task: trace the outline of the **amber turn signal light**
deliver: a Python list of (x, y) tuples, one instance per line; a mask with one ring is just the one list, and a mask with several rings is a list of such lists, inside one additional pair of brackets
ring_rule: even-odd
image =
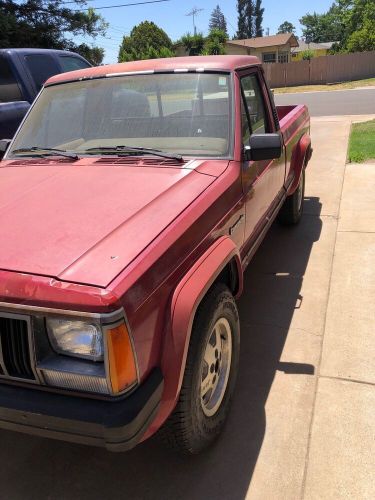
[(108, 356), (110, 377), (113, 393), (119, 393), (137, 382), (137, 374), (136, 363), (133, 349), (128, 330), (124, 322), (123, 323), (113, 328), (109, 328), (107, 331), (107, 336)]

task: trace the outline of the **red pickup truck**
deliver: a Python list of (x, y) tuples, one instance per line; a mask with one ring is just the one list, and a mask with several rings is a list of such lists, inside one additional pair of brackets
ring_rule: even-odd
[(242, 292), (243, 272), (276, 216), (283, 224), (298, 224), (303, 208), (305, 169), (312, 153), (309, 131), (309, 114), (305, 106), (275, 107), (258, 58), (247, 56), (216, 56), (149, 60), (81, 70), (49, 78), (12, 142), (0, 142), (4, 157), (0, 164), (0, 225), (2, 237), (0, 252), (0, 427), (75, 442), (104, 446), (110, 450), (127, 450), (157, 432), (168, 444), (188, 453), (197, 453), (210, 444), (222, 430), (234, 391), (239, 359), (240, 323), (235, 300)]

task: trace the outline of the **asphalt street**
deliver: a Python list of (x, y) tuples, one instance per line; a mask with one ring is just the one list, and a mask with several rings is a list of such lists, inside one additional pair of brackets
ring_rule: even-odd
[(360, 89), (333, 91), (324, 91), (300, 93), (275, 94), (275, 101), (277, 105), (305, 104), (309, 107), (310, 116), (352, 115), (359, 115), (375, 113), (375, 87), (368, 89)]

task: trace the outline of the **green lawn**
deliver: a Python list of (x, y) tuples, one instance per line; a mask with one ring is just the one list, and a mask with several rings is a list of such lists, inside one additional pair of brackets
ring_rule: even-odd
[(375, 159), (375, 120), (354, 124), (351, 133), (349, 143), (349, 161), (358, 163), (370, 159)]

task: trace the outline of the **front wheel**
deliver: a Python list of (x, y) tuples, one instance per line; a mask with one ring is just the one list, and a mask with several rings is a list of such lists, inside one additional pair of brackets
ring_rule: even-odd
[(228, 288), (222, 284), (217, 284), (208, 293), (199, 306), (193, 325), (184, 377), (178, 403), (173, 413), (160, 431), (161, 438), (171, 447), (188, 454), (196, 454), (206, 448), (218, 437), (224, 426), (229, 410), (235, 386), (239, 360), (240, 332), (238, 313), (235, 301)]
[(301, 175), (300, 181), (297, 188), (294, 193), (286, 198), (284, 203), (279, 212), (278, 217), (279, 222), (284, 225), (293, 225), (297, 224), (300, 220), (302, 216), (303, 212), (303, 205), (305, 189), (305, 169), (303, 169)]

